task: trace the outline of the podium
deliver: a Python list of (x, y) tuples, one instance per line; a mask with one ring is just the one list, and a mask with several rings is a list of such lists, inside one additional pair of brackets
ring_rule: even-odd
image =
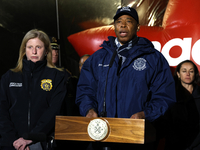
[(146, 143), (155, 141), (156, 137), (156, 133), (155, 129), (151, 124), (151, 123), (144, 119), (140, 119), (118, 118), (91, 118), (71, 116), (56, 116), (55, 129), (55, 139), (58, 140), (63, 140), (84, 141), (93, 141), (108, 142), (123, 143), (144, 144)]

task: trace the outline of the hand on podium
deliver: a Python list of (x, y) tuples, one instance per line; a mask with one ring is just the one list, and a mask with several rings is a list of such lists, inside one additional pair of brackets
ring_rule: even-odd
[(97, 113), (92, 109), (90, 109), (87, 114), (86, 117), (89, 118), (93, 118), (98, 117)]
[(144, 111), (142, 111), (137, 113), (136, 113), (131, 116), (132, 119), (145, 119), (145, 116)]

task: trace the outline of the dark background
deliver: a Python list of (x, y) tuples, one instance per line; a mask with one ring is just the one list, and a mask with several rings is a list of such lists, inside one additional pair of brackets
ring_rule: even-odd
[(78, 76), (78, 62), (80, 57), (76, 52), (70, 43), (68, 42), (67, 37), (70, 35), (90, 28), (113, 24), (113, 17), (118, 7), (130, 4), (132, 8), (133, 6), (138, 11), (140, 23), (141, 25), (156, 26), (162, 26), (162, 20), (168, 0), (57, 0), (57, 6), (56, 4), (56, 0), (0, 0), (0, 62), (1, 64), (0, 77), (9, 69), (15, 67), (18, 59), (18, 54), (22, 39), (26, 32), (30, 30), (35, 28), (40, 29), (47, 33), (49, 36), (53, 36), (60, 37), (61, 57), (61, 65), (68, 69), (72, 74)]

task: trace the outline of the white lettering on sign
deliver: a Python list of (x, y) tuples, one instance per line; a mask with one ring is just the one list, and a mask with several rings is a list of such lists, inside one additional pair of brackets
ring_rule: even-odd
[(192, 51), (192, 57), (195, 62), (199, 65), (200, 65), (200, 38), (198, 41), (197, 40), (193, 46)]
[[(192, 38), (185, 38), (181, 39), (179, 38), (176, 38), (169, 40), (163, 47), (161, 51), (161, 46), (160, 42), (156, 41), (152, 41), (153, 44), (155, 48), (163, 54), (167, 60), (170, 66), (176, 66), (181, 62), (185, 60), (189, 60), (191, 55), (194, 61), (199, 65), (200, 65), (200, 39), (194, 43), (193, 48), (192, 45)], [(171, 57), (169, 53), (171, 48), (175, 46), (179, 46), (182, 50), (182, 52), (180, 56), (176, 58)]]

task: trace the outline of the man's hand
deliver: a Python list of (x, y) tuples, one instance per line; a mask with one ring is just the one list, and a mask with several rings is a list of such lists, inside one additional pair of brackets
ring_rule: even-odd
[(86, 116), (87, 118), (91, 118), (98, 117), (97, 113), (92, 109), (90, 109), (87, 114)]
[(145, 116), (144, 111), (142, 111), (137, 113), (136, 113), (131, 116), (132, 119), (145, 119)]
[(22, 138), (21, 138), (17, 139), (17, 140), (13, 142), (13, 146), (14, 146), (16, 150), (30, 150), (28, 146), (27, 145), (33, 142), (31, 141), (33, 140), (26, 140)]

